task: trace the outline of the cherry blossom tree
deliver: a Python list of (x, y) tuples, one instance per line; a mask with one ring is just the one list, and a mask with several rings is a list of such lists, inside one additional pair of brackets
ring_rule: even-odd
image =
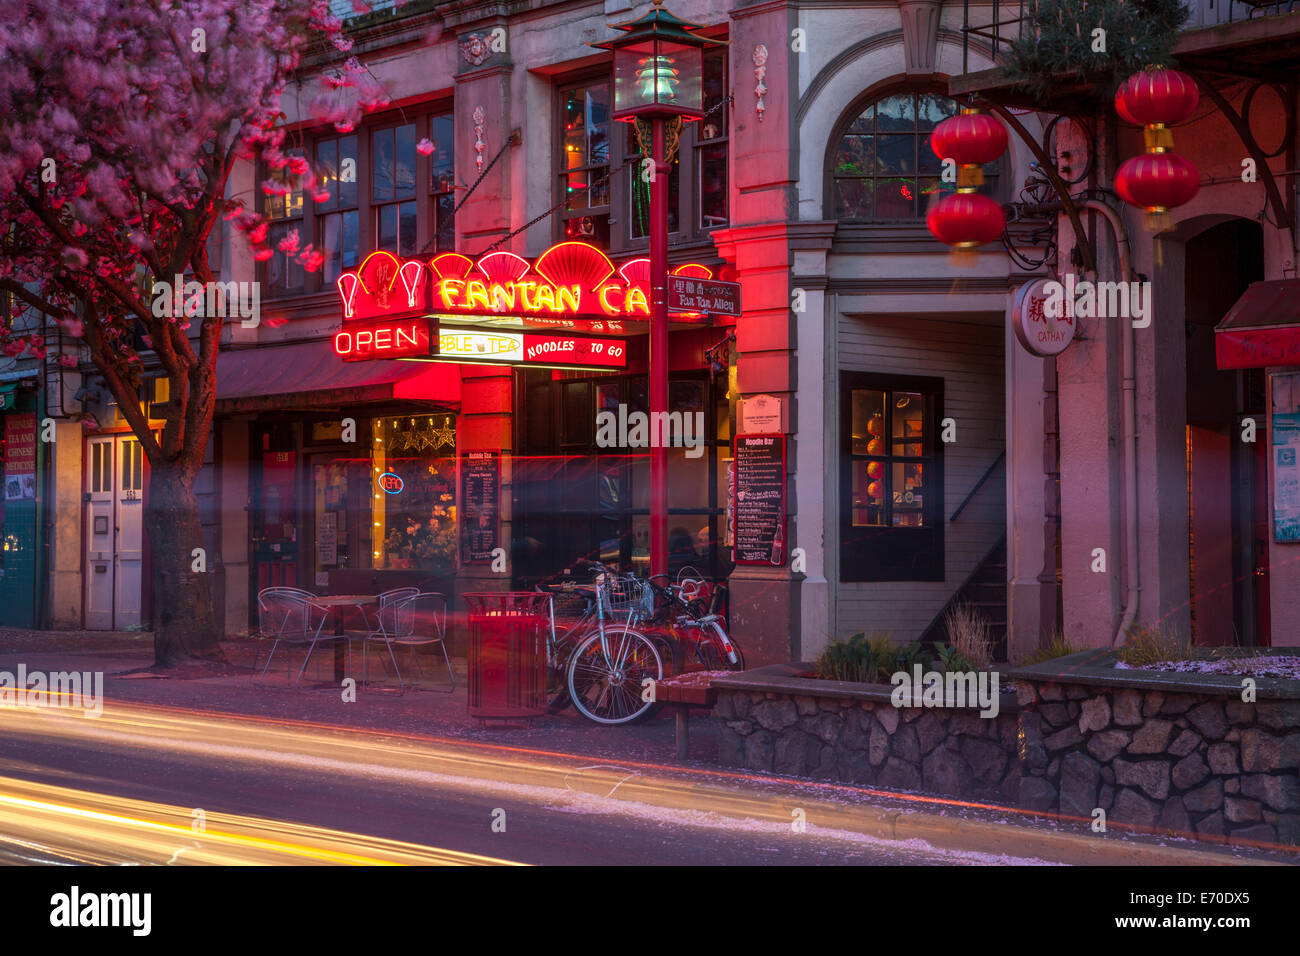
[[(14, 302), (0, 329), (5, 354), (44, 357), (50, 331), (59, 328), (85, 345), (151, 464), (144, 520), (153, 555), (155, 662), (162, 667), (197, 658), (220, 658), (208, 583), (195, 549), (204, 547), (194, 486), (211, 432), (216, 392), (215, 369), (224, 311), (205, 309), (203, 296), (180, 299), (180, 309), (156, 301), (155, 285), (178, 275), (202, 284), (219, 280), (209, 263), (209, 239), (224, 217), (251, 246), (258, 261), (272, 257), (267, 224), (251, 196), (229, 196), (231, 169), (244, 160), (270, 172), (261, 189), (269, 194), (299, 189), (320, 202), (330, 195), (304, 158), (291, 154), (281, 97), (306, 95), (313, 117), (349, 130), (364, 111), (384, 104), (383, 92), (357, 60), (327, 0), (12, 0), (0, 6), (0, 287)], [(156, 367), (170, 387), (162, 429), (156, 436), (138, 400), (143, 371)], [(311, 271), (324, 257), (309, 244), (295, 243), (280, 248)], [(38, 314), (40, 333), (14, 320)], [(76, 358), (63, 354), (60, 365), (76, 366)]]

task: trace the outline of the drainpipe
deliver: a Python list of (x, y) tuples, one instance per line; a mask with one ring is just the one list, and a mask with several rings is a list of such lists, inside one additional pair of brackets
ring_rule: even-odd
[[(1125, 642), (1128, 631), (1136, 621), (1140, 599), (1139, 539), (1137, 477), (1137, 454), (1138, 450), (1136, 392), (1136, 340), (1132, 320), (1125, 320), (1122, 348), (1123, 353), (1122, 406), (1123, 447), (1125, 451), (1124, 484), (1126, 523), (1126, 593), (1124, 614), (1118, 629), (1112, 640), (1112, 646), (1120, 646)], [(1129, 241), (1118, 213), (1108, 205), (1096, 199), (1076, 203), (1079, 207), (1099, 212), (1109, 223), (1115, 235), (1121, 280), (1129, 283), (1133, 278)]]

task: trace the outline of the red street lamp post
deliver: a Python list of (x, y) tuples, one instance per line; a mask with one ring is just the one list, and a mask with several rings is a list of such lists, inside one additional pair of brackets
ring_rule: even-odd
[(613, 52), (614, 120), (636, 123), (637, 136), (646, 160), (637, 172), (650, 186), (650, 269), (651, 305), (649, 343), (648, 395), (651, 426), (650, 471), (650, 549), (652, 574), (667, 573), (667, 514), (668, 366), (667, 245), (668, 179), (683, 120), (698, 120), (704, 115), (702, 89), (703, 49), (726, 44), (696, 35), (699, 25), (680, 19), (662, 7), (662, 0), (654, 0), (654, 8), (642, 18), (610, 26), (625, 35), (594, 45)]

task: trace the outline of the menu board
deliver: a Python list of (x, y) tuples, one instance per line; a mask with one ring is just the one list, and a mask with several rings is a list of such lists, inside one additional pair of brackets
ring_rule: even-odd
[(465, 453), (462, 460), (462, 560), (466, 563), (487, 563), (493, 560), (493, 553), (499, 546), (499, 513), (500, 451), (471, 451)]
[(736, 436), (734, 458), (735, 563), (782, 566), (785, 561), (785, 434), (742, 434)]

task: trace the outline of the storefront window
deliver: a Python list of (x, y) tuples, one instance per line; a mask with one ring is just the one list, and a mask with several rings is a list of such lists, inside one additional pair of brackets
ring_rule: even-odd
[(374, 483), (372, 495), (373, 561), (376, 568), (416, 569), (440, 576), (455, 571), (458, 549), (456, 458), (456, 417), (450, 414), (383, 418), (375, 421), (372, 472)]
[(855, 373), (844, 373), (844, 412), (848, 429), (845, 468), (846, 517), (843, 530), (842, 579), (848, 581), (895, 580), (943, 580), (940, 447), (935, 435), (941, 401), (941, 380), (915, 379), (890, 381)]

